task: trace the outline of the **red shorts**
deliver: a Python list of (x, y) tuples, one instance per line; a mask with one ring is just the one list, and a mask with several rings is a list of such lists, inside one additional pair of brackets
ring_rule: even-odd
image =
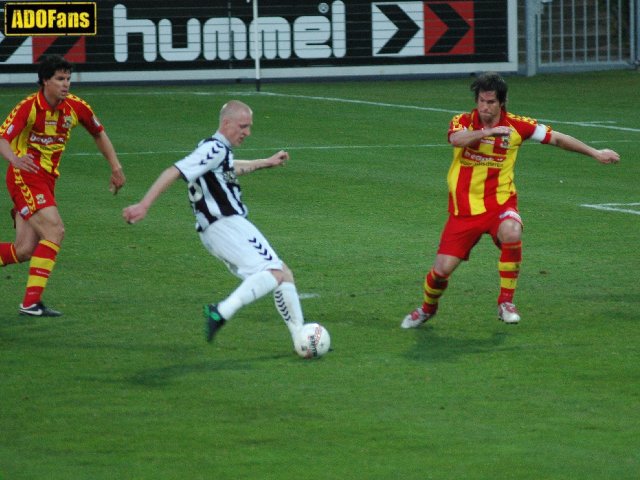
[(494, 244), (499, 247), (500, 243), (497, 237), (499, 226), (504, 220), (511, 219), (523, 224), (517, 209), (517, 200), (513, 197), (509, 201), (494, 211), (472, 216), (449, 216), (442, 233), (439, 247), (437, 253), (456, 257), (467, 261), (471, 251), (481, 238), (483, 234), (488, 234), (492, 237)]
[(54, 191), (55, 187), (55, 178), (49, 175), (33, 174), (10, 166), (7, 172), (6, 180), (7, 188), (14, 204), (13, 209), (14, 213), (19, 214), (23, 219), (27, 220), (37, 211), (44, 208), (57, 205), (55, 199)]

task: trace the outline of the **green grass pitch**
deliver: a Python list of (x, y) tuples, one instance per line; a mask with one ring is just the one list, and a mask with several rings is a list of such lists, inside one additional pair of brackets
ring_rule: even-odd
[[(245, 479), (459, 480), (464, 479), (636, 479), (640, 470), (640, 305), (639, 77), (636, 70), (573, 75), (509, 77), (509, 110), (536, 118), (600, 148), (611, 147), (623, 156), (619, 165), (601, 165), (589, 158), (529, 142), (521, 150), (515, 175), (525, 227), (523, 264), (516, 298), (523, 320), (516, 326), (503, 325), (496, 318), (498, 252), (486, 237), (453, 276), (436, 319), (419, 330), (400, 330), (401, 318), (420, 303), (423, 278), (432, 261), (446, 215), (446, 173), (452, 156), (445, 133), (452, 115), (474, 107), (469, 78), (345, 83), (264, 84), (259, 95), (252, 84), (178, 86), (74, 87), (96, 109), (119, 153), (129, 181), (117, 197), (107, 192), (109, 169), (84, 130), (77, 128), (62, 162), (57, 190), (67, 234), (44, 300), (66, 314), (59, 319), (31, 319), (17, 316), (27, 274), (27, 264), (0, 269), (0, 478), (4, 480)], [(240, 178), (252, 219), (295, 273), (307, 320), (321, 322), (331, 332), (333, 351), (316, 362), (298, 359), (270, 296), (238, 312), (211, 345), (204, 342), (201, 305), (224, 298), (238, 283), (200, 244), (182, 183), (169, 189), (140, 224), (125, 225), (121, 208), (138, 200), (159, 173), (215, 130), (219, 106), (231, 98), (240, 98), (255, 109), (253, 134), (237, 152), (237, 158), (257, 158), (286, 147), (293, 157), (285, 167)], [(33, 88), (2, 88), (0, 105), (3, 117)], [(0, 196), (0, 241), (13, 240), (5, 188)], [(582, 206), (616, 204), (605, 210)]]

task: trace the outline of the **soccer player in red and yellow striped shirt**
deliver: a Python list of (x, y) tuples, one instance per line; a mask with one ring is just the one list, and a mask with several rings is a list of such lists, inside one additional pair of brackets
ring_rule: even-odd
[(601, 163), (617, 163), (620, 155), (609, 149), (596, 149), (571, 136), (552, 130), (533, 119), (506, 112), (507, 84), (498, 73), (489, 72), (478, 76), (471, 86), (475, 96), (476, 108), (470, 112), (457, 115), (450, 122), (448, 139), (453, 147), (453, 160), (448, 173), (449, 201), (449, 217), (443, 230), (435, 261), (425, 278), (423, 304), (404, 318), (401, 328), (416, 328), (436, 314), (440, 298), (448, 286), (449, 277), (462, 261), (468, 260), (471, 251), (484, 234), (489, 234), (500, 251), (498, 266), (500, 285), (498, 300), (498, 318), (506, 323), (518, 323), (521, 317), (513, 301), (522, 255), (522, 222), (518, 211), (516, 187), (514, 181), (514, 169), (518, 151), (523, 142), (529, 139), (592, 157)]
[(59, 163), (73, 128), (80, 124), (92, 135), (98, 148), (111, 166), (110, 190), (115, 194), (125, 183), (125, 177), (112, 143), (89, 105), (78, 97), (69, 93), (72, 65), (60, 56), (48, 56), (40, 63), (38, 75), (40, 90), (24, 99), (13, 109), (0, 128), (0, 153), (9, 163), (6, 178), (7, 187), (14, 205), (12, 211), (15, 220), (16, 236), (14, 242), (0, 242), (0, 266), (30, 261), (29, 273), (24, 298), (19, 307), (20, 314), (34, 316), (60, 316), (60, 312), (44, 305), (41, 298), (49, 277), (55, 265), (64, 235), (64, 225), (58, 210), (54, 193), (56, 181), (59, 175)]

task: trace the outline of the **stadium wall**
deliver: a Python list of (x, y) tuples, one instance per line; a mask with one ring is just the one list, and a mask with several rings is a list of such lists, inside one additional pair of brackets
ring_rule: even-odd
[(115, 82), (235, 81), (254, 80), (257, 74), (262, 80), (320, 78), (448, 75), (487, 70), (514, 72), (518, 70), (517, 21), (516, 0), (436, 0), (388, 2), (335, 0), (323, 2), (304, 0), (275, 1), (259, 0), (258, 21), (254, 20), (253, 4), (241, 0), (208, 2), (200, 0), (169, 1), (157, 0), (101, 0), (97, 4), (97, 34), (92, 36), (0, 36), (0, 84), (34, 83), (33, 66), (44, 54), (59, 53), (76, 64), (75, 82), (109, 83)]

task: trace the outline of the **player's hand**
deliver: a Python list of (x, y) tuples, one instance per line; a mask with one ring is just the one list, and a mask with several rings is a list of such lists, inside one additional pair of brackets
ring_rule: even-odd
[(605, 164), (618, 163), (620, 158), (619, 154), (613, 150), (607, 149), (598, 150), (597, 159), (599, 162)]
[(117, 169), (112, 171), (112, 174), (110, 180), (109, 191), (115, 195), (117, 194), (119, 190), (123, 187), (126, 182), (126, 178), (121, 167)]
[(511, 128), (507, 126), (497, 126), (492, 128), (493, 132), (492, 133), (493, 136), (509, 136), (511, 132)]
[(144, 206), (139, 203), (138, 204), (134, 204), (127, 207), (123, 209), (123, 217), (126, 222), (130, 224), (137, 223), (135, 222), (142, 220), (146, 216), (147, 210)]
[(287, 151), (281, 150), (270, 157), (266, 159), (265, 165), (268, 167), (273, 167), (283, 165), (288, 161), (290, 157)]
[(39, 168), (33, 159), (32, 154), (27, 154), (21, 157), (17, 157), (13, 160), (10, 160), (10, 163), (15, 167), (28, 172), (33, 173), (38, 172)]

